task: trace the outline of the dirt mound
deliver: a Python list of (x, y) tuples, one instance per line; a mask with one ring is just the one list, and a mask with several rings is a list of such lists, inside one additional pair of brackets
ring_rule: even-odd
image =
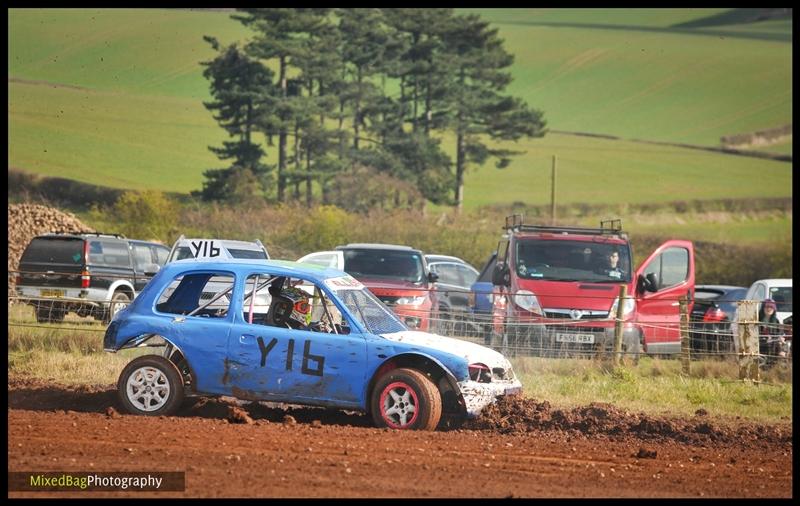
[[(36, 204), (8, 204), (8, 271), (15, 271), (18, 267), (20, 258), (25, 248), (33, 237), (40, 234), (61, 231), (94, 231), (73, 215), (48, 206)], [(14, 277), (9, 275), (9, 295), (13, 289)]]
[(596, 403), (567, 410), (552, 408), (549, 403), (527, 398), (507, 397), (484, 409), (480, 417), (465, 424), (464, 428), (495, 431), (502, 433), (519, 433), (543, 431), (557, 431), (576, 432), (587, 436), (600, 434), (614, 438), (625, 439), (633, 436), (643, 440), (664, 440), (669, 439), (692, 444), (701, 444), (717, 442), (758, 445), (766, 442), (782, 444), (792, 440), (792, 427), (786, 424), (773, 426), (745, 423), (734, 425), (710, 421), (705, 410), (699, 411), (692, 419), (669, 418), (629, 412), (608, 404)]

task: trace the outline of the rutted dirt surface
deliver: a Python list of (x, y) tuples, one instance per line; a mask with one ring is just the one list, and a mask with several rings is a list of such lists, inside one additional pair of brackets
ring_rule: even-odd
[[(607, 404), (594, 404), (569, 410), (554, 409), (546, 402), (519, 398), (496, 404), (458, 430), (422, 433), (375, 429), (366, 415), (341, 411), (204, 398), (186, 403), (178, 416), (146, 418), (124, 414), (112, 386), (70, 387), (15, 377), (9, 380), (8, 471), (186, 471), (186, 492), (90, 492), (91, 497), (133, 495), (209, 497), (768, 497), (792, 497), (792, 422), (769, 425), (719, 419), (701, 409), (690, 419), (658, 417), (628, 412)], [(9, 492), (10, 497), (67, 496), (86, 497), (86, 492), (31, 493)]]

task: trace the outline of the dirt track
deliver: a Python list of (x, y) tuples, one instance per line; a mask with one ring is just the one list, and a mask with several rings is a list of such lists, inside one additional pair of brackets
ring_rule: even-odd
[(202, 400), (183, 409), (180, 416), (153, 418), (119, 415), (115, 392), (109, 387), (70, 388), (14, 378), (9, 381), (8, 471), (186, 471), (187, 492), (136, 493), (82, 492), (35, 493), (9, 492), (10, 497), (72, 496), (87, 497), (138, 495), (209, 497), (783, 497), (792, 497), (792, 423), (769, 426), (724, 422), (701, 412), (690, 420), (655, 418), (621, 411), (605, 404), (564, 411), (527, 399), (499, 405), (466, 429), (428, 433), (391, 431), (371, 428), (366, 416), (336, 411), (284, 408), (253, 404), (243, 407), (254, 423), (230, 423), (229, 416), (246, 422), (245, 413), (222, 400)]

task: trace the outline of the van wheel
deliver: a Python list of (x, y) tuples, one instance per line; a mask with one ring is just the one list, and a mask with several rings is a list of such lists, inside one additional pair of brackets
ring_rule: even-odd
[(416, 370), (405, 368), (397, 368), (386, 373), (376, 383), (371, 395), (371, 412), (375, 425), (379, 427), (388, 427), (396, 429), (423, 430), (435, 430), (441, 418), (442, 412), (442, 404), (441, 395), (438, 389), (428, 377)]
[(184, 386), (179, 371), (173, 363), (159, 355), (145, 355), (132, 360), (122, 371), (117, 384), (118, 393), (121, 403), (128, 412), (139, 415), (154, 416), (174, 414), (181, 405), (184, 398)]
[(47, 307), (40, 307), (36, 309), (36, 319), (38, 323), (59, 323), (63, 321), (66, 313), (64, 310), (56, 307), (49, 306)]
[(118, 291), (114, 293), (108, 308), (105, 312), (103, 318), (103, 324), (109, 324), (115, 315), (130, 304), (131, 300), (128, 294), (124, 292)]

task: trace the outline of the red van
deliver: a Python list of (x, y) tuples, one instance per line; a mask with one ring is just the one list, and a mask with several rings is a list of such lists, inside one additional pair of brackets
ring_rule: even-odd
[(626, 284), (628, 296), (624, 303), (623, 351), (636, 357), (642, 351), (652, 354), (670, 354), (680, 352), (679, 299), (685, 296), (693, 301), (695, 281), (694, 245), (689, 241), (671, 240), (662, 244), (635, 268), (630, 242), (619, 220), (602, 221), (599, 229), (589, 228), (525, 225), (521, 214), (506, 217), (504, 233), (498, 246), (498, 259), (493, 275), (493, 345), (516, 351), (532, 350), (536, 355), (551, 355), (564, 350), (591, 351), (612, 346), (620, 286)]

